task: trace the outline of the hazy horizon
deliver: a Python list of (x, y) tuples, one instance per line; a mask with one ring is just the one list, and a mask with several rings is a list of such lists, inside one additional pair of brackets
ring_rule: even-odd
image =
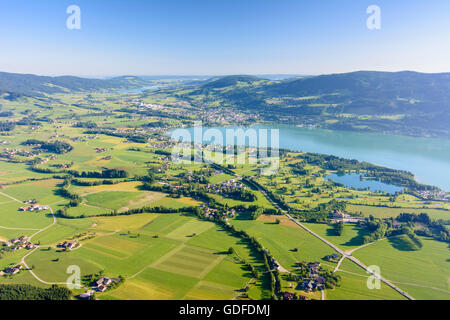
[(413, 70), (400, 70), (396, 71), (374, 70), (354, 70), (346, 72), (325, 73), (315, 74), (298, 74), (276, 73), (269, 74), (263, 73), (244, 73), (222, 74), (132, 74), (128, 73), (122, 74), (96, 75), (72, 74), (44, 74), (24, 72), (13, 72), (2, 70), (0, 70), (0, 73), (6, 73), (28, 75), (33, 75), (47, 77), (59, 77), (70, 76), (91, 79), (108, 79), (118, 77), (134, 76), (144, 78), (148, 77), (163, 78), (197, 78), (208, 78), (233, 76), (242, 75), (260, 77), (275, 77), (277, 76), (281, 78), (298, 77), (312, 77), (324, 75), (343, 74), (362, 72), (379, 72), (394, 73), (409, 72), (425, 74), (446, 74), (450, 72), (424, 72)]

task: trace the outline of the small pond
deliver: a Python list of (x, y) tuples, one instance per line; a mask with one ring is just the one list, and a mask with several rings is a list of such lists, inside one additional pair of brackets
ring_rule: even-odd
[(405, 188), (398, 186), (381, 182), (376, 180), (370, 179), (365, 179), (361, 178), (361, 174), (353, 173), (349, 174), (335, 174), (329, 175), (324, 178), (341, 184), (349, 188), (358, 189), (356, 190), (364, 189), (368, 189), (375, 192), (380, 191), (385, 192), (390, 194), (394, 194), (403, 190)]

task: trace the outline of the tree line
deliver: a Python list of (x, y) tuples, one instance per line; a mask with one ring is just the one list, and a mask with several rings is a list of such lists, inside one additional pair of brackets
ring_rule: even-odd
[(68, 288), (55, 285), (47, 289), (37, 287), (29, 285), (19, 284), (12, 284), (8, 285), (0, 285), (0, 300), (7, 300), (11, 301), (24, 300), (55, 300), (59, 301), (71, 299), (72, 293)]

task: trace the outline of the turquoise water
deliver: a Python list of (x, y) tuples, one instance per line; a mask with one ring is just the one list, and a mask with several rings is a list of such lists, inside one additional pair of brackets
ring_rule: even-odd
[(131, 94), (143, 93), (144, 91), (151, 90), (155, 90), (159, 88), (159, 86), (149, 86), (147, 87), (137, 88), (133, 89), (123, 90), (118, 90), (118, 93), (126, 94), (130, 93)]
[[(279, 129), (280, 148), (291, 150), (335, 155), (343, 158), (360, 160), (396, 169), (406, 170), (415, 174), (418, 181), (422, 183), (437, 186), (446, 191), (450, 191), (450, 140), (410, 137), (380, 134), (343, 131), (337, 131), (318, 129), (301, 128), (294, 126), (268, 125), (255, 125), (252, 129)], [(225, 136), (226, 129), (236, 129), (240, 127), (219, 127), (211, 129), (217, 129)], [(193, 141), (194, 128), (187, 128), (192, 136)], [(202, 128), (204, 132), (208, 128)]]
[(383, 191), (390, 194), (394, 194), (403, 190), (403, 188), (395, 185), (388, 184), (375, 180), (362, 179), (360, 174), (353, 173), (351, 174), (334, 174), (326, 176), (327, 179), (343, 184), (346, 187), (356, 189), (368, 189), (372, 191)]

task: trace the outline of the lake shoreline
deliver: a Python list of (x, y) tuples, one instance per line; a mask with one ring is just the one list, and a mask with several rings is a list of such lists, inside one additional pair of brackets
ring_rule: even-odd
[[(216, 129), (224, 133), (226, 129), (269, 129), (278, 129), (280, 136), (280, 149), (284, 149), (299, 152), (317, 153), (336, 156), (347, 159), (352, 159), (398, 170), (410, 171), (414, 175), (417, 182), (438, 187), (444, 191), (450, 191), (450, 141), (436, 138), (418, 138), (380, 133), (367, 133), (317, 128), (309, 128), (294, 126), (270, 124), (265, 123), (245, 126), (204, 127), (203, 130)], [(193, 127), (182, 128), (193, 133)], [(175, 130), (170, 130), (165, 134), (169, 135)], [(206, 144), (209, 141), (201, 141)]]

